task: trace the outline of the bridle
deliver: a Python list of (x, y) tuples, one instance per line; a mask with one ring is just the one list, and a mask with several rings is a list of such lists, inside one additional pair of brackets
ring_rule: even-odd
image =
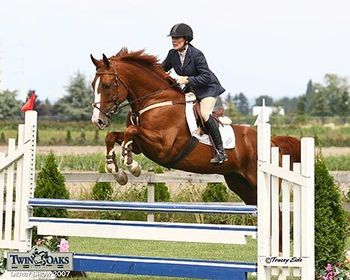
[[(97, 102), (92, 102), (91, 105), (92, 107), (97, 109), (109, 119), (115, 114), (118, 114), (120, 111), (120, 104), (118, 101), (119, 93), (118, 89), (120, 81), (126, 89), (128, 91), (129, 91), (127, 86), (118, 76), (117, 72), (115, 71), (113, 72), (98, 72), (96, 73), (96, 77), (94, 81), (94, 86), (97, 79), (97, 77), (104, 75), (111, 75), (115, 76), (115, 84), (117, 88), (117, 95), (115, 96), (110, 100), (102, 102), (103, 101)], [(107, 112), (103, 111), (99, 106), (96, 105), (104, 103), (113, 103), (113, 107)]]
[[(97, 102), (92, 102), (92, 107), (97, 109), (109, 119), (111, 119), (113, 115), (120, 113), (121, 109), (136, 102), (144, 99), (152, 95), (163, 92), (165, 90), (173, 87), (179, 85), (177, 84), (179, 83), (175, 82), (169, 86), (163, 89), (153, 91), (145, 95), (135, 99), (125, 104), (120, 103), (118, 102), (119, 92), (118, 90), (119, 86), (119, 82), (124, 86), (128, 93), (129, 93), (134, 96), (136, 96), (134, 93), (118, 75), (116, 71), (114, 69), (114, 72), (96, 72), (96, 77), (93, 83), (95, 83), (98, 76), (107, 75), (114, 75), (115, 77), (115, 84), (117, 88), (117, 94), (110, 100), (102, 102), (103, 101)], [(103, 103), (113, 103), (113, 107), (107, 112), (103, 111), (100, 107), (96, 106)]]

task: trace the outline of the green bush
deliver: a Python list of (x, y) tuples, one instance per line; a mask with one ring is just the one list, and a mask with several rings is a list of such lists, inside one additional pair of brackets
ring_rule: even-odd
[(227, 202), (229, 198), (229, 194), (226, 186), (222, 183), (208, 183), (207, 186), (202, 195), (202, 201), (207, 202)]
[(94, 144), (98, 144), (99, 142), (99, 130), (96, 129), (95, 132), (94, 137), (94, 141), (93, 139)]
[[(95, 200), (112, 200), (113, 190), (113, 189), (110, 182), (96, 182), (92, 190), (92, 198)], [(99, 167), (99, 173), (105, 173), (104, 162), (101, 162), (100, 166)]]
[[(170, 200), (170, 195), (167, 185), (166, 187), (166, 183), (158, 183), (154, 184), (154, 198), (155, 202), (169, 202)], [(144, 187), (142, 190), (142, 200), (145, 202), (147, 202), (147, 187)]]
[(338, 262), (343, 261), (345, 257), (344, 252), (348, 228), (348, 224), (345, 212), (341, 204), (341, 193), (333, 178), (328, 171), (323, 156), (319, 153), (316, 158), (315, 169), (315, 250), (316, 270), (319, 271), (325, 267), (329, 263), (334, 264)]
[(80, 135), (80, 141), (78, 141), (82, 144), (85, 144), (86, 142), (86, 134), (83, 130)]
[[(35, 194), (34, 194), (36, 198), (41, 198), (64, 199), (69, 199), (69, 193), (65, 185), (64, 176), (59, 172), (57, 164), (54, 155), (51, 151), (50, 154), (46, 158), (44, 165), (42, 166), (37, 178), (36, 183)], [(68, 217), (68, 213), (66, 209), (34, 208), (34, 215), (40, 217), (59, 217), (63, 218)]]
[[(167, 185), (166, 187), (166, 183), (155, 183), (154, 186), (154, 201), (157, 202), (169, 202), (170, 200), (170, 195)], [(152, 167), (154, 173), (159, 174), (164, 173), (164, 169), (163, 167), (159, 165), (155, 165), (153, 169)], [(147, 202), (147, 187), (144, 187), (142, 193), (142, 200), (145, 202)]]
[(66, 135), (66, 139), (65, 140), (66, 144), (71, 144), (72, 143), (72, 139), (71, 132), (70, 130), (67, 130)]
[(0, 139), (0, 143), (4, 143), (2, 144), (6, 143), (5, 133), (3, 132), (1, 132)]

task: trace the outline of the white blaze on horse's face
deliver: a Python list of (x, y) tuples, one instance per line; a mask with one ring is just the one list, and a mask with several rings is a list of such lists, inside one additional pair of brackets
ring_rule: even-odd
[(98, 108), (93, 108), (93, 112), (91, 120), (93, 124), (94, 124), (101, 130), (109, 126), (110, 122), (110, 118), (109, 120), (99, 109), (101, 105), (100, 100), (101, 102), (101, 95), (98, 91), (100, 81), (100, 77), (99, 76), (96, 80), (94, 87), (94, 102)]

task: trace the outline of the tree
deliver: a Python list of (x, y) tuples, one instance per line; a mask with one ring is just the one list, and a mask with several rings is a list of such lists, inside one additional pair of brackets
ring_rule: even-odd
[(0, 93), (0, 105), (1, 103), (0, 110), (0, 118), (2, 119), (19, 118), (21, 113), (20, 108), (20, 102), (16, 99), (17, 95), (16, 96), (16, 91), (5, 90), (1, 92)]
[(225, 113), (228, 117), (232, 118), (236, 117), (240, 115), (238, 110), (237, 109), (233, 101), (229, 102), (231, 103), (226, 104)]
[(349, 115), (350, 111), (350, 101), (349, 92), (345, 90), (345, 91), (342, 92), (340, 98), (340, 104), (338, 110), (339, 115), (344, 117), (345, 116)]
[(48, 98), (46, 98), (45, 101), (41, 102), (40, 107), (38, 113), (39, 115), (44, 116), (53, 116), (54, 114), (54, 105), (50, 102)]
[(326, 74), (324, 78), (324, 84), (318, 83), (313, 84), (310, 79), (307, 85), (306, 93), (299, 98), (298, 103), (298, 112), (310, 114), (316, 116), (346, 116), (350, 114), (350, 110), (349, 83), (347, 78), (339, 76), (335, 74)]
[(327, 98), (329, 101), (329, 105), (331, 114), (334, 115), (341, 115), (345, 116), (346, 112), (341, 112), (340, 113), (339, 108), (343, 106), (343, 102), (348, 103), (348, 99), (344, 101), (344, 99), (347, 95), (343, 92), (347, 92), (349, 88), (349, 86), (347, 78), (341, 77), (335, 74), (326, 74), (324, 79), (325, 81), (325, 86), (321, 89), (327, 94)]
[(306, 95), (303, 95), (298, 98), (297, 109), (298, 114), (305, 114), (306, 112)]
[(262, 106), (263, 102), (263, 99), (265, 99), (265, 106), (272, 106), (273, 104), (273, 98), (267, 95), (262, 95), (258, 97), (255, 100), (255, 106)]
[(313, 107), (312, 105), (311, 115), (318, 116), (327, 116), (331, 115), (330, 107), (328, 101), (326, 97), (326, 92), (325, 94), (324, 90), (320, 89), (315, 91), (315, 97)]
[(314, 100), (314, 94), (315, 96), (314, 88), (313, 84), (311, 79), (310, 79), (307, 84), (307, 88), (304, 97), (305, 95), (304, 102), (304, 112), (309, 112), (312, 107)]
[(215, 107), (222, 108), (223, 107), (223, 103), (221, 98), (222, 97), (218, 96), (215, 104)]
[(231, 93), (228, 93), (224, 101), (224, 104), (227, 106), (231, 101), (232, 103), (233, 99)]
[(245, 115), (249, 114), (249, 103), (247, 98), (241, 91), (239, 94), (235, 96), (235, 102), (237, 109), (241, 114)]
[(298, 111), (298, 107), (299, 99), (298, 97), (288, 98), (290, 97), (284, 97), (274, 102), (274, 104), (273, 105), (277, 107), (283, 107), (285, 111), (286, 114), (296, 113)]
[(57, 107), (59, 114), (66, 118), (73, 120), (88, 120), (91, 116), (92, 112), (91, 107), (91, 102), (93, 98), (93, 93), (90, 85), (88, 85), (85, 78), (82, 74), (78, 72), (71, 79), (67, 89), (68, 94), (60, 99), (57, 103)]

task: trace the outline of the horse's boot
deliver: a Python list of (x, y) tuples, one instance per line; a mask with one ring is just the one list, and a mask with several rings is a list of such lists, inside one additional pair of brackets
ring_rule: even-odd
[(204, 124), (207, 131), (211, 137), (214, 143), (215, 147), (216, 154), (215, 155), (210, 161), (210, 163), (215, 163), (220, 164), (227, 160), (228, 159), (227, 155), (224, 150), (223, 146), (223, 142), (220, 133), (219, 129), (214, 118), (210, 115), (208, 120)]

